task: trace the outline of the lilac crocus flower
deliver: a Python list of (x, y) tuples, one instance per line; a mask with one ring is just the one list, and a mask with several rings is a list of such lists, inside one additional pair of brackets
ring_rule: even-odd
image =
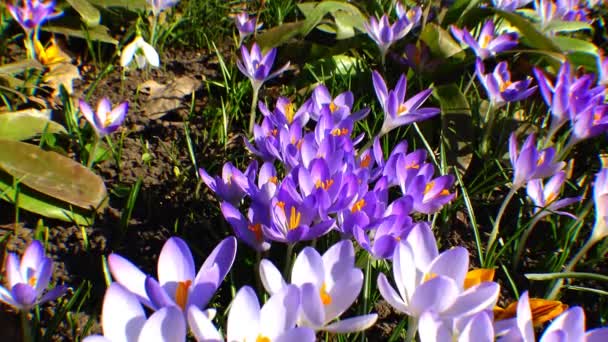
[[(301, 305), (300, 291), (294, 286), (287, 286), (281, 291), (273, 295), (261, 308), (255, 291), (250, 286), (244, 286), (237, 293), (230, 306), (227, 325), (227, 341), (273, 341), (284, 342), (295, 341), (310, 342), (315, 341), (315, 334), (312, 329), (305, 327), (296, 327), (299, 309)], [(198, 341), (222, 341), (219, 333), (208, 318), (202, 313), (192, 307), (189, 317), (193, 333)]]
[(438, 211), (455, 197), (455, 194), (449, 192), (449, 188), (453, 185), (455, 179), (453, 175), (444, 175), (434, 178), (432, 164), (428, 167), (421, 169), (417, 176), (412, 179), (404, 194), (412, 197), (413, 201), (413, 210), (427, 215), (432, 214)]
[(419, 108), (428, 98), (432, 92), (431, 88), (422, 91), (405, 101), (407, 82), (405, 75), (401, 76), (394, 89), (389, 91), (383, 78), (377, 71), (373, 71), (372, 78), (375, 92), (384, 111), (385, 115), (380, 136), (397, 127), (419, 121), (425, 120), (440, 113), (439, 108)]
[(509, 138), (509, 153), (510, 159), (514, 172), (512, 189), (518, 189), (525, 185), (528, 181), (535, 179), (543, 179), (554, 175), (565, 166), (565, 162), (555, 161), (555, 149), (551, 147), (539, 151), (536, 147), (535, 139), (533, 134), (529, 135), (522, 146), (520, 151), (518, 150), (516, 133), (514, 131)]
[(532, 0), (492, 0), (494, 7), (502, 10), (511, 12), (522, 7), (523, 7), (532, 2)]
[(551, 123), (551, 129), (555, 130), (568, 120), (568, 112), (570, 105), (569, 101), (572, 99), (571, 94), (571, 85), (574, 80), (571, 71), (570, 64), (566, 62), (561, 66), (557, 75), (555, 83), (551, 82), (545, 75), (541, 69), (535, 68), (533, 70), (540, 88), (541, 95), (550, 109), (553, 116)]
[(212, 177), (202, 168), (199, 169), (199, 174), (204, 183), (221, 199), (227, 201), (236, 206), (237, 206), (245, 194), (249, 184), (248, 180), (252, 173), (255, 166), (254, 164), (244, 173), (242, 172), (230, 162), (224, 164), (221, 177)]
[(448, 320), (443, 320), (439, 315), (432, 311), (427, 311), (421, 315), (419, 322), (419, 334), (421, 342), (447, 341), (470, 342), (491, 342), (495, 341), (493, 322), (490, 314), (486, 311), (482, 311), (472, 315), (464, 324), (461, 323), (463, 329), (459, 329)]
[(55, 1), (51, 0), (47, 1), (35, 0), (21, 0), (22, 6), (19, 7), (8, 2), (6, 6), (12, 16), (20, 25), (24, 30), (28, 36), (41, 25), (45, 21), (60, 16), (62, 12), (55, 12)]
[(591, 240), (598, 241), (608, 236), (608, 169), (603, 167), (596, 175), (593, 189), (593, 193), (595, 209), (595, 221)]
[[(585, 330), (585, 317), (583, 309), (579, 305), (569, 309), (556, 318), (552, 322), (545, 330), (539, 341), (544, 342), (573, 341), (595, 341), (599, 342), (608, 339), (608, 328), (600, 328), (588, 331)], [(517, 312), (516, 323), (503, 335), (497, 340), (501, 342), (519, 341), (526, 342), (532, 342), (536, 341), (533, 325), (528, 290), (520, 296), (517, 307)]]
[(99, 101), (96, 112), (93, 112), (92, 108), (83, 100), (79, 100), (79, 107), (81, 112), (85, 118), (91, 125), (97, 134), (101, 137), (112, 133), (118, 129), (122, 124), (128, 111), (128, 102), (123, 102), (113, 108), (110, 101), (106, 96)]
[(249, 52), (246, 47), (242, 45), (241, 50), (242, 60), (237, 60), (237, 66), (242, 73), (250, 80), (253, 88), (259, 90), (264, 82), (277, 76), (284, 72), (289, 67), (290, 63), (288, 62), (276, 71), (272, 73), (270, 73), (272, 67), (276, 56), (276, 48), (273, 48), (265, 54), (262, 53), (257, 43), (254, 43)]
[(45, 255), (43, 245), (38, 241), (34, 239), (26, 249), (20, 261), (15, 253), (7, 253), (5, 268), (6, 270), (7, 287), (0, 286), (0, 301), (21, 311), (27, 312), (36, 305), (51, 301), (61, 296), (67, 291), (67, 287), (63, 286), (58, 286), (48, 291), (47, 290), (53, 271), (53, 263), (51, 259)]
[(513, 48), (518, 44), (517, 39), (518, 37), (516, 33), (506, 33), (496, 36), (494, 22), (489, 18), (484, 24), (477, 40), (474, 39), (470, 32), (466, 29), (462, 30), (452, 25), (450, 28), (452, 33), (456, 39), (472, 48), (475, 54), (483, 60), (496, 55), (496, 54)]
[(406, 11), (402, 8), (399, 10), (401, 14), (397, 21), (391, 24), (388, 15), (384, 14), (379, 21), (375, 17), (371, 17), (368, 22), (364, 23), (364, 27), (368, 35), (378, 46), (380, 50), (383, 63), (387, 52), (391, 45), (407, 35), (412, 28), (418, 24), (421, 16), (421, 10), (417, 7), (409, 11)]
[(570, 138), (569, 144), (574, 144), (586, 139), (594, 137), (608, 131), (608, 105), (603, 105), (598, 101), (594, 106), (592, 101), (589, 106), (580, 112), (574, 113), (571, 118), (573, 127)]
[[(354, 302), (359, 294), (363, 284), (363, 274), (361, 270), (355, 267), (355, 255), (352, 243), (348, 240), (342, 240), (329, 248), (322, 256), (314, 249), (310, 247), (304, 248), (296, 257), (291, 274), (291, 284), (297, 286), (300, 290), (302, 302), (299, 325), (312, 328), (316, 331), (320, 330), (336, 333), (349, 333), (366, 329), (373, 325), (377, 318), (377, 314), (369, 314), (340, 320), (332, 322), (348, 309)], [(274, 295), (284, 290), (287, 285), (280, 272), (270, 261), (264, 259), (260, 264), (260, 277), (265, 288), (270, 294)]]
[(146, 275), (128, 260), (115, 253), (108, 256), (108, 263), (110, 271), (114, 279), (138, 297), (143, 304), (154, 310), (158, 310), (164, 307), (173, 306), (178, 307), (185, 315), (187, 310), (191, 305), (202, 309), (206, 306), (232, 266), (236, 253), (236, 240), (233, 236), (222, 240), (209, 255), (196, 275), (193, 257), (185, 241), (177, 237), (172, 237), (165, 242), (158, 259), (158, 280)]
[(534, 213), (538, 213), (537, 220), (552, 213), (568, 216), (576, 219), (576, 216), (570, 213), (558, 210), (564, 207), (581, 200), (581, 197), (571, 197), (558, 200), (559, 194), (566, 178), (566, 174), (565, 171), (558, 171), (545, 185), (541, 179), (535, 179), (528, 182), (526, 188), (527, 193), (536, 207)]
[(104, 296), (101, 319), (103, 336), (97, 335), (87, 336), (83, 342), (147, 341), (185, 341), (187, 332), (185, 319), (178, 307), (170, 306), (160, 309), (147, 318), (144, 309), (136, 296), (120, 284), (115, 282), (110, 284)]
[(222, 202), (220, 206), (223, 215), (226, 220), (234, 229), (235, 235), (257, 251), (262, 252), (270, 249), (270, 244), (264, 236), (262, 225), (267, 225), (267, 209), (263, 206), (253, 202), (249, 208), (247, 218), (242, 215), (239, 210), (228, 202)]
[(239, 33), (239, 46), (241, 45), (245, 38), (254, 33), (258, 29), (262, 27), (262, 23), (256, 26), (256, 17), (249, 17), (249, 14), (246, 12), (240, 12), (235, 17), (235, 24), (237, 29)]
[(420, 318), (425, 312), (430, 311), (436, 314), (439, 318), (449, 321), (473, 315), (493, 308), (498, 298), (499, 286), (493, 282), (483, 282), (464, 291), (464, 282), (467, 272), (469, 263), (467, 250), (462, 247), (455, 247), (439, 254), (434, 236), (428, 225), (417, 225), (405, 239), (400, 241), (393, 255), (393, 272), (396, 285), (396, 291), (389, 283), (385, 275), (381, 273), (378, 278), (378, 288), (383, 298), (397, 310), (415, 318)]
[[(364, 226), (355, 226), (353, 230), (354, 237), (359, 244), (372, 255), (376, 258), (381, 259), (388, 259), (393, 258), (394, 250), (400, 241), (406, 238), (409, 233), (413, 228), (413, 221), (411, 217), (406, 214), (401, 215), (392, 215), (384, 218), (376, 228), (370, 229)], [(410, 196), (404, 198), (408, 203), (408, 212), (412, 206)], [(427, 224), (425, 223), (417, 223), (420, 224)]]
[(476, 75), (486, 90), (491, 103), (494, 106), (500, 106), (508, 102), (513, 102), (525, 99), (531, 95), (536, 90), (537, 86), (530, 87), (532, 79), (528, 77), (524, 80), (518, 81), (511, 81), (511, 76), (506, 60), (497, 64), (493, 72), (494, 73), (485, 74), (485, 68), (482, 61), (479, 57), (476, 62)]
[(158, 16), (161, 12), (176, 5), (179, 1), (180, 0), (147, 0), (147, 2), (151, 5), (153, 13), (154, 16)]

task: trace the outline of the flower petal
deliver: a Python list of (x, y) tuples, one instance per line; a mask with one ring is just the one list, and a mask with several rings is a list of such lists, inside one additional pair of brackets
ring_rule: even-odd
[(188, 323), (193, 334), (197, 341), (219, 342), (223, 340), (219, 332), (208, 317), (198, 308), (194, 306), (190, 306), (188, 309)]
[(185, 241), (177, 237), (172, 237), (165, 242), (158, 259), (158, 279), (161, 286), (163, 286), (167, 283), (172, 282), (181, 282), (194, 279), (194, 261), (190, 250)]
[(113, 278), (117, 282), (123, 286), (128, 290), (137, 296), (140, 301), (145, 305), (150, 307), (151, 303), (146, 292), (145, 286), (146, 276), (143, 272), (128, 260), (117, 254), (112, 253), (108, 257), (108, 265)]
[(281, 272), (277, 269), (275, 265), (268, 260), (264, 259), (260, 263), (259, 270), (262, 283), (266, 291), (271, 295), (280, 292), (286, 285), (286, 283), (282, 276)]
[(314, 248), (306, 247), (297, 256), (292, 269), (292, 276), (291, 283), (295, 285), (300, 286), (306, 283), (313, 283), (316, 287), (321, 288), (324, 281), (325, 272), (324, 271), (324, 266), (322, 258)]
[(328, 325), (322, 330), (327, 331), (334, 333), (349, 333), (354, 332), (361, 331), (365, 330), (374, 325), (378, 317), (378, 314), (368, 314), (341, 320)]
[(135, 342), (146, 320), (145, 314), (144, 310), (136, 297), (129, 290), (118, 283), (113, 282), (106, 291), (103, 304), (101, 321), (105, 337), (112, 341), (124, 341)]
[(142, 329), (138, 340), (139, 342), (160, 341), (174, 341), (178, 342), (185, 341), (187, 332), (185, 319), (181, 310), (176, 307), (166, 307), (157, 311), (149, 317)]
[(227, 326), (227, 341), (242, 341), (251, 336), (257, 336), (260, 323), (260, 308), (258, 300), (254, 290), (248, 286), (243, 286), (237, 293), (231, 304), (231, 308), (228, 315)]

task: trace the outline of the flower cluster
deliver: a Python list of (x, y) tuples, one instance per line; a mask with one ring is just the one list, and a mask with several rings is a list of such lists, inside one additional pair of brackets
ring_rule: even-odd
[[(368, 147), (358, 148), (364, 135), (353, 136), (354, 123), (367, 115), (368, 109), (352, 112), (353, 94), (346, 91), (333, 98), (325, 86), (319, 85), (313, 92), (311, 97), (298, 108), (287, 98), (279, 98), (272, 110), (260, 102), (259, 107), (264, 116), (262, 123), (254, 126), (253, 142), (244, 141), (251, 151), (263, 160), (261, 167), (254, 160), (244, 173), (228, 163), (224, 166), (222, 177), (212, 177), (204, 170), (200, 169), (201, 179), (222, 199), (221, 208), (224, 216), (234, 229), (237, 236), (258, 251), (268, 250), (271, 241), (293, 244), (300, 241), (313, 240), (333, 230), (345, 237), (355, 237), (361, 246), (380, 258), (390, 258), (397, 238), (406, 236), (416, 224), (411, 216), (415, 213), (433, 214), (455, 196), (449, 190), (455, 180), (451, 175), (435, 176), (434, 166), (426, 162), (425, 150), (408, 151), (405, 141), (395, 148), (385, 161), (377, 138)], [(395, 91), (388, 92), (380, 76), (375, 74), (374, 82), (381, 102), (386, 103), (387, 117), (391, 127), (423, 119), (438, 113), (438, 109), (418, 108), (431, 91), (425, 91), (404, 103), (405, 81), (403, 77)], [(389, 190), (393, 187), (401, 188), (401, 196), (389, 202)], [(241, 214), (240, 203), (248, 203), (245, 215)]]

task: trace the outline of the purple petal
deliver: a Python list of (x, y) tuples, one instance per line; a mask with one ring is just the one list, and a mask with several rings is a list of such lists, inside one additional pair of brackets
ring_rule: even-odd
[(38, 294), (35, 289), (28, 285), (20, 283), (15, 285), (11, 290), (14, 301), (24, 310), (26, 310), (32, 307), (36, 301)]
[(165, 242), (158, 259), (158, 279), (161, 286), (163, 286), (167, 283), (172, 282), (182, 282), (194, 279), (195, 274), (193, 257), (189, 248), (186, 242), (180, 238), (176, 237), (172, 237)]
[(128, 260), (115, 253), (113, 253), (108, 256), (108, 265), (113, 278), (117, 282), (123, 286), (128, 290), (137, 296), (142, 303), (147, 306), (152, 306), (146, 293), (145, 286), (146, 275)]
[(106, 291), (103, 304), (101, 321), (105, 337), (111, 341), (136, 341), (146, 320), (145, 313), (141, 305), (135, 296), (127, 289), (117, 283), (112, 283)]
[(176, 307), (166, 307), (157, 311), (149, 317), (142, 329), (138, 339), (140, 341), (185, 341), (187, 332), (185, 318), (184, 314)]

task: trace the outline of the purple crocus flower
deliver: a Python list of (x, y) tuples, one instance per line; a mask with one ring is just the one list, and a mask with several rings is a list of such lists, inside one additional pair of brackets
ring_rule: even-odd
[(570, 106), (569, 101), (574, 98), (571, 95), (571, 85), (574, 80), (571, 74), (570, 64), (566, 62), (561, 66), (557, 75), (555, 83), (551, 82), (545, 75), (541, 69), (535, 68), (533, 70), (540, 88), (541, 95), (550, 109), (553, 116), (551, 123), (551, 129), (555, 130), (568, 120), (568, 110)]
[(223, 215), (226, 220), (234, 229), (235, 235), (257, 251), (262, 252), (270, 249), (270, 243), (265, 239), (262, 226), (267, 224), (268, 219), (267, 208), (257, 203), (252, 203), (248, 211), (247, 219), (240, 212), (240, 211), (228, 202), (222, 202), (220, 206)]
[[(544, 342), (573, 341), (605, 341), (608, 337), (608, 328), (601, 328), (588, 331), (585, 331), (585, 317), (583, 309), (579, 305), (569, 309), (556, 318), (552, 322), (545, 330), (539, 341)], [(532, 342), (536, 341), (533, 325), (528, 291), (525, 291), (520, 297), (517, 307), (517, 312), (516, 321), (498, 341), (504, 342), (515, 341)]]
[(385, 275), (381, 273), (378, 278), (378, 288), (383, 298), (397, 310), (415, 318), (420, 318), (425, 312), (430, 311), (434, 313), (444, 320), (451, 320), (461, 317), (471, 316), (483, 311), (491, 310), (496, 303), (499, 293), (499, 285), (493, 282), (483, 282), (464, 291), (464, 280), (467, 273), (469, 263), (467, 250), (462, 247), (455, 247), (439, 254), (437, 250), (436, 241), (429, 226), (425, 224), (414, 227), (406, 239), (401, 240), (396, 248), (392, 259), (394, 279), (397, 286), (396, 290), (390, 285)]
[(519, 8), (523, 7), (532, 2), (532, 0), (492, 0), (494, 7), (500, 9), (504, 11), (512, 12)]
[(405, 75), (401, 76), (394, 89), (389, 91), (383, 78), (377, 71), (373, 71), (372, 78), (375, 92), (384, 111), (385, 115), (380, 136), (397, 127), (419, 121), (425, 120), (440, 113), (438, 108), (419, 108), (428, 98), (432, 92), (431, 88), (424, 90), (405, 101), (407, 82)]
[(93, 335), (85, 338), (83, 342), (105, 342), (128, 341), (185, 341), (187, 332), (184, 316), (178, 307), (170, 306), (162, 308), (147, 318), (144, 309), (134, 294), (118, 283), (114, 282), (110, 284), (104, 296), (101, 319), (103, 336)]
[(22, 27), (28, 36), (41, 25), (45, 21), (60, 16), (62, 12), (55, 12), (55, 1), (53, 0), (46, 1), (36, 0), (21, 0), (22, 6), (18, 8), (16, 4), (19, 0), (14, 5), (9, 2), (5, 5), (13, 17)]
[(570, 213), (558, 210), (564, 207), (581, 200), (581, 197), (571, 197), (557, 200), (562, 187), (565, 181), (566, 175), (565, 171), (558, 171), (545, 185), (541, 179), (535, 179), (528, 182), (526, 189), (528, 195), (532, 200), (536, 208), (535, 209), (534, 213), (538, 215), (537, 218), (539, 219), (552, 213), (568, 216), (576, 219), (576, 216)]
[(455, 193), (450, 193), (449, 189), (454, 183), (454, 175), (445, 175), (433, 178), (434, 171), (432, 165), (428, 164), (419, 170), (417, 175), (413, 177), (407, 186), (402, 186), (405, 190), (404, 195), (408, 195), (412, 197), (413, 201), (413, 210), (425, 214), (432, 214), (438, 211), (455, 197)]
[(224, 164), (221, 177), (212, 177), (202, 168), (199, 169), (199, 174), (204, 183), (220, 198), (231, 203), (236, 206), (242, 199), (249, 185), (249, 179), (252, 175), (253, 169), (257, 167), (253, 162), (245, 173), (242, 172), (230, 162)]
[(432, 311), (426, 311), (421, 316), (419, 322), (419, 334), (421, 342), (448, 341), (471, 342), (491, 342), (495, 341), (494, 330), (491, 314), (485, 311), (482, 311), (472, 315), (458, 325), (452, 323), (451, 320), (444, 320), (436, 313)]
[(512, 189), (518, 189), (525, 185), (528, 181), (535, 179), (543, 179), (554, 175), (565, 166), (565, 162), (555, 161), (555, 149), (551, 147), (539, 151), (536, 147), (535, 139), (533, 134), (529, 135), (522, 146), (518, 151), (517, 138), (514, 131), (509, 138), (509, 153), (510, 159), (514, 172)]
[(256, 17), (249, 17), (249, 14), (246, 12), (240, 12), (235, 17), (235, 24), (239, 33), (239, 46), (241, 45), (245, 38), (254, 33), (258, 29), (262, 27), (262, 23), (256, 26)]
[(108, 255), (108, 265), (114, 280), (136, 295), (141, 302), (148, 307), (155, 310), (170, 306), (178, 307), (185, 314), (190, 306), (205, 308), (232, 266), (236, 253), (236, 240), (233, 236), (222, 240), (209, 255), (196, 275), (195, 272), (193, 256), (185, 241), (177, 237), (172, 237), (165, 242), (158, 259), (158, 280), (146, 275), (128, 260), (115, 253)]
[(530, 87), (532, 79), (528, 77), (524, 80), (518, 81), (511, 81), (511, 76), (506, 60), (497, 64), (493, 72), (494, 73), (485, 74), (485, 68), (482, 61), (479, 57), (476, 62), (476, 75), (486, 90), (491, 103), (494, 106), (500, 106), (508, 102), (520, 101), (527, 98), (536, 90), (537, 86)]
[(51, 259), (45, 255), (43, 245), (38, 241), (34, 239), (26, 249), (20, 261), (15, 253), (7, 253), (5, 268), (6, 270), (7, 287), (0, 286), (0, 301), (21, 311), (26, 312), (36, 305), (51, 301), (63, 295), (67, 290), (67, 286), (58, 286), (48, 291), (47, 290), (53, 271), (53, 263)]
[(158, 16), (161, 12), (176, 5), (179, 1), (180, 0), (147, 0), (147, 2), (151, 5), (153, 13), (154, 16)]
[(586, 139), (594, 137), (608, 131), (608, 105), (603, 105), (597, 102), (594, 106), (592, 101), (589, 106), (581, 112), (575, 113), (572, 118), (572, 124), (573, 128), (571, 134), (569, 144), (574, 144)]
[(513, 48), (518, 44), (517, 39), (518, 37), (516, 33), (506, 33), (496, 36), (495, 33), (495, 26), (492, 20), (488, 19), (484, 24), (477, 40), (474, 39), (470, 32), (466, 29), (462, 30), (452, 25), (450, 28), (452, 33), (456, 39), (472, 48), (477, 57), (481, 58), (483, 60), (496, 55), (496, 54)]
[(383, 64), (387, 52), (391, 45), (395, 42), (406, 36), (413, 27), (418, 24), (421, 16), (421, 10), (417, 7), (407, 12), (403, 9), (400, 9), (401, 17), (399, 17), (397, 21), (391, 24), (389, 20), (388, 15), (384, 14), (379, 21), (374, 17), (370, 18), (369, 22), (364, 23), (364, 27), (368, 35), (379, 47), (381, 54)]
[[(388, 259), (393, 258), (394, 250), (400, 241), (406, 238), (409, 233), (413, 228), (413, 221), (411, 217), (406, 214), (402, 215), (392, 215), (384, 218), (376, 228), (371, 229), (367, 227), (355, 226), (353, 230), (353, 234), (359, 245), (366, 250), (376, 258), (381, 259)], [(410, 196), (401, 198), (407, 200), (410, 211), (412, 206)], [(417, 223), (421, 225), (426, 223)]]
[(83, 100), (79, 100), (79, 107), (81, 112), (85, 118), (91, 125), (97, 134), (101, 137), (112, 133), (118, 129), (122, 124), (128, 111), (128, 102), (122, 102), (113, 109), (110, 101), (106, 96), (98, 102), (97, 112), (93, 112), (90, 106)]
[(377, 318), (377, 314), (368, 314), (332, 322), (344, 313), (354, 302), (360, 293), (363, 283), (363, 274), (361, 270), (355, 267), (355, 253), (351, 240), (342, 240), (329, 248), (322, 256), (314, 249), (306, 246), (296, 257), (291, 273), (291, 285), (287, 285), (280, 272), (271, 262), (265, 259), (260, 264), (260, 277), (265, 289), (273, 296), (282, 291), (287, 287), (295, 285), (300, 291), (302, 299), (299, 324), (317, 331), (326, 331), (334, 333), (347, 333), (365, 330), (374, 324)]
[(246, 47), (242, 45), (241, 50), (242, 60), (237, 60), (237, 66), (242, 73), (250, 80), (253, 88), (259, 90), (264, 82), (277, 76), (284, 72), (289, 67), (290, 63), (288, 61), (283, 67), (272, 73), (270, 73), (276, 56), (276, 48), (272, 48), (266, 54), (262, 54), (259, 46), (255, 43), (251, 46), (251, 51), (248, 51)]

